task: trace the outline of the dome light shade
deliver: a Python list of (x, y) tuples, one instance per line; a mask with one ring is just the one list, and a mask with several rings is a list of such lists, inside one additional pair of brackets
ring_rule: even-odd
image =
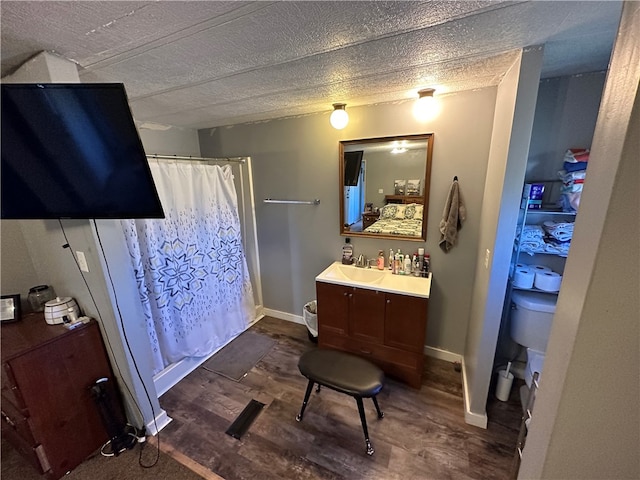
[(330, 122), (333, 127), (338, 130), (345, 128), (349, 121), (349, 117), (345, 109), (346, 104), (342, 103), (333, 103), (334, 110), (330, 117)]
[(419, 91), (418, 93), (419, 97), (414, 106), (414, 116), (419, 121), (426, 121), (434, 118), (439, 112), (439, 106), (437, 101), (433, 95), (435, 90), (431, 88), (427, 88)]

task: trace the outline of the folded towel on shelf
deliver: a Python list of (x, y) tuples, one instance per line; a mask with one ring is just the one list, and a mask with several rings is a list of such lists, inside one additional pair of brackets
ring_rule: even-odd
[(574, 227), (574, 222), (558, 222), (546, 221), (543, 225), (545, 231), (552, 237), (560, 242), (567, 242), (571, 240), (573, 235)]
[(588, 162), (590, 153), (589, 149), (581, 148), (571, 148), (566, 151), (564, 157), (564, 161), (571, 163), (584, 162)]
[(545, 233), (544, 229), (538, 225), (525, 225), (520, 233), (521, 238), (524, 242), (524, 240), (532, 239), (535, 240), (544, 238)]
[(444, 208), (442, 218), (439, 225), (439, 229), (441, 236), (439, 243), (440, 248), (447, 254), (457, 242), (458, 233), (462, 226), (463, 221), (466, 219), (466, 210), (461, 195), (457, 178), (456, 178), (451, 185)]
[(537, 241), (525, 241), (520, 244), (520, 251), (532, 256), (541, 253), (554, 254), (567, 257), (570, 246), (570, 242), (553, 242), (552, 239), (547, 241), (543, 240)]

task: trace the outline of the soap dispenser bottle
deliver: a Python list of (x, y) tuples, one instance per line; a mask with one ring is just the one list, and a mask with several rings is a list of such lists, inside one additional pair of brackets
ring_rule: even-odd
[(385, 262), (384, 254), (383, 250), (379, 250), (379, 254), (377, 260), (377, 266), (378, 270), (384, 270)]

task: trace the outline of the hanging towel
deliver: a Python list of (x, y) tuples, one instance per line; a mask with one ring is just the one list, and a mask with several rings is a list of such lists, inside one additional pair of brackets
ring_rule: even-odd
[(462, 226), (463, 221), (466, 219), (466, 210), (460, 192), (457, 178), (452, 184), (447, 198), (439, 228), (441, 235), (439, 245), (444, 252), (448, 253), (457, 242), (458, 233)]

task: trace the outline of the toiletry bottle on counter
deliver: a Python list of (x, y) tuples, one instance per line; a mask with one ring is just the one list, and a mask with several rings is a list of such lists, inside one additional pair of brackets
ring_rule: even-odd
[(411, 275), (412, 262), (411, 258), (409, 254), (404, 255), (404, 264), (403, 271), (405, 275)]
[(342, 264), (349, 265), (353, 264), (353, 247), (350, 243), (350, 238), (346, 238), (345, 240), (345, 244), (342, 248)]
[(418, 276), (424, 276), (422, 275), (424, 260), (424, 248), (418, 248), (418, 255), (419, 267), (419, 271)]
[(389, 270), (393, 272), (394, 256), (394, 254), (393, 249), (390, 249), (389, 254), (388, 262), (388, 266)]
[(430, 256), (429, 254), (425, 254), (423, 261), (423, 263), (422, 276), (426, 278), (427, 277), (429, 276), (430, 268)]
[(413, 275), (417, 277), (421, 276), (421, 271), (420, 264), (417, 253), (413, 255)]
[(385, 262), (384, 254), (383, 250), (379, 250), (379, 254), (377, 260), (377, 266), (378, 270), (384, 270), (384, 266)]

